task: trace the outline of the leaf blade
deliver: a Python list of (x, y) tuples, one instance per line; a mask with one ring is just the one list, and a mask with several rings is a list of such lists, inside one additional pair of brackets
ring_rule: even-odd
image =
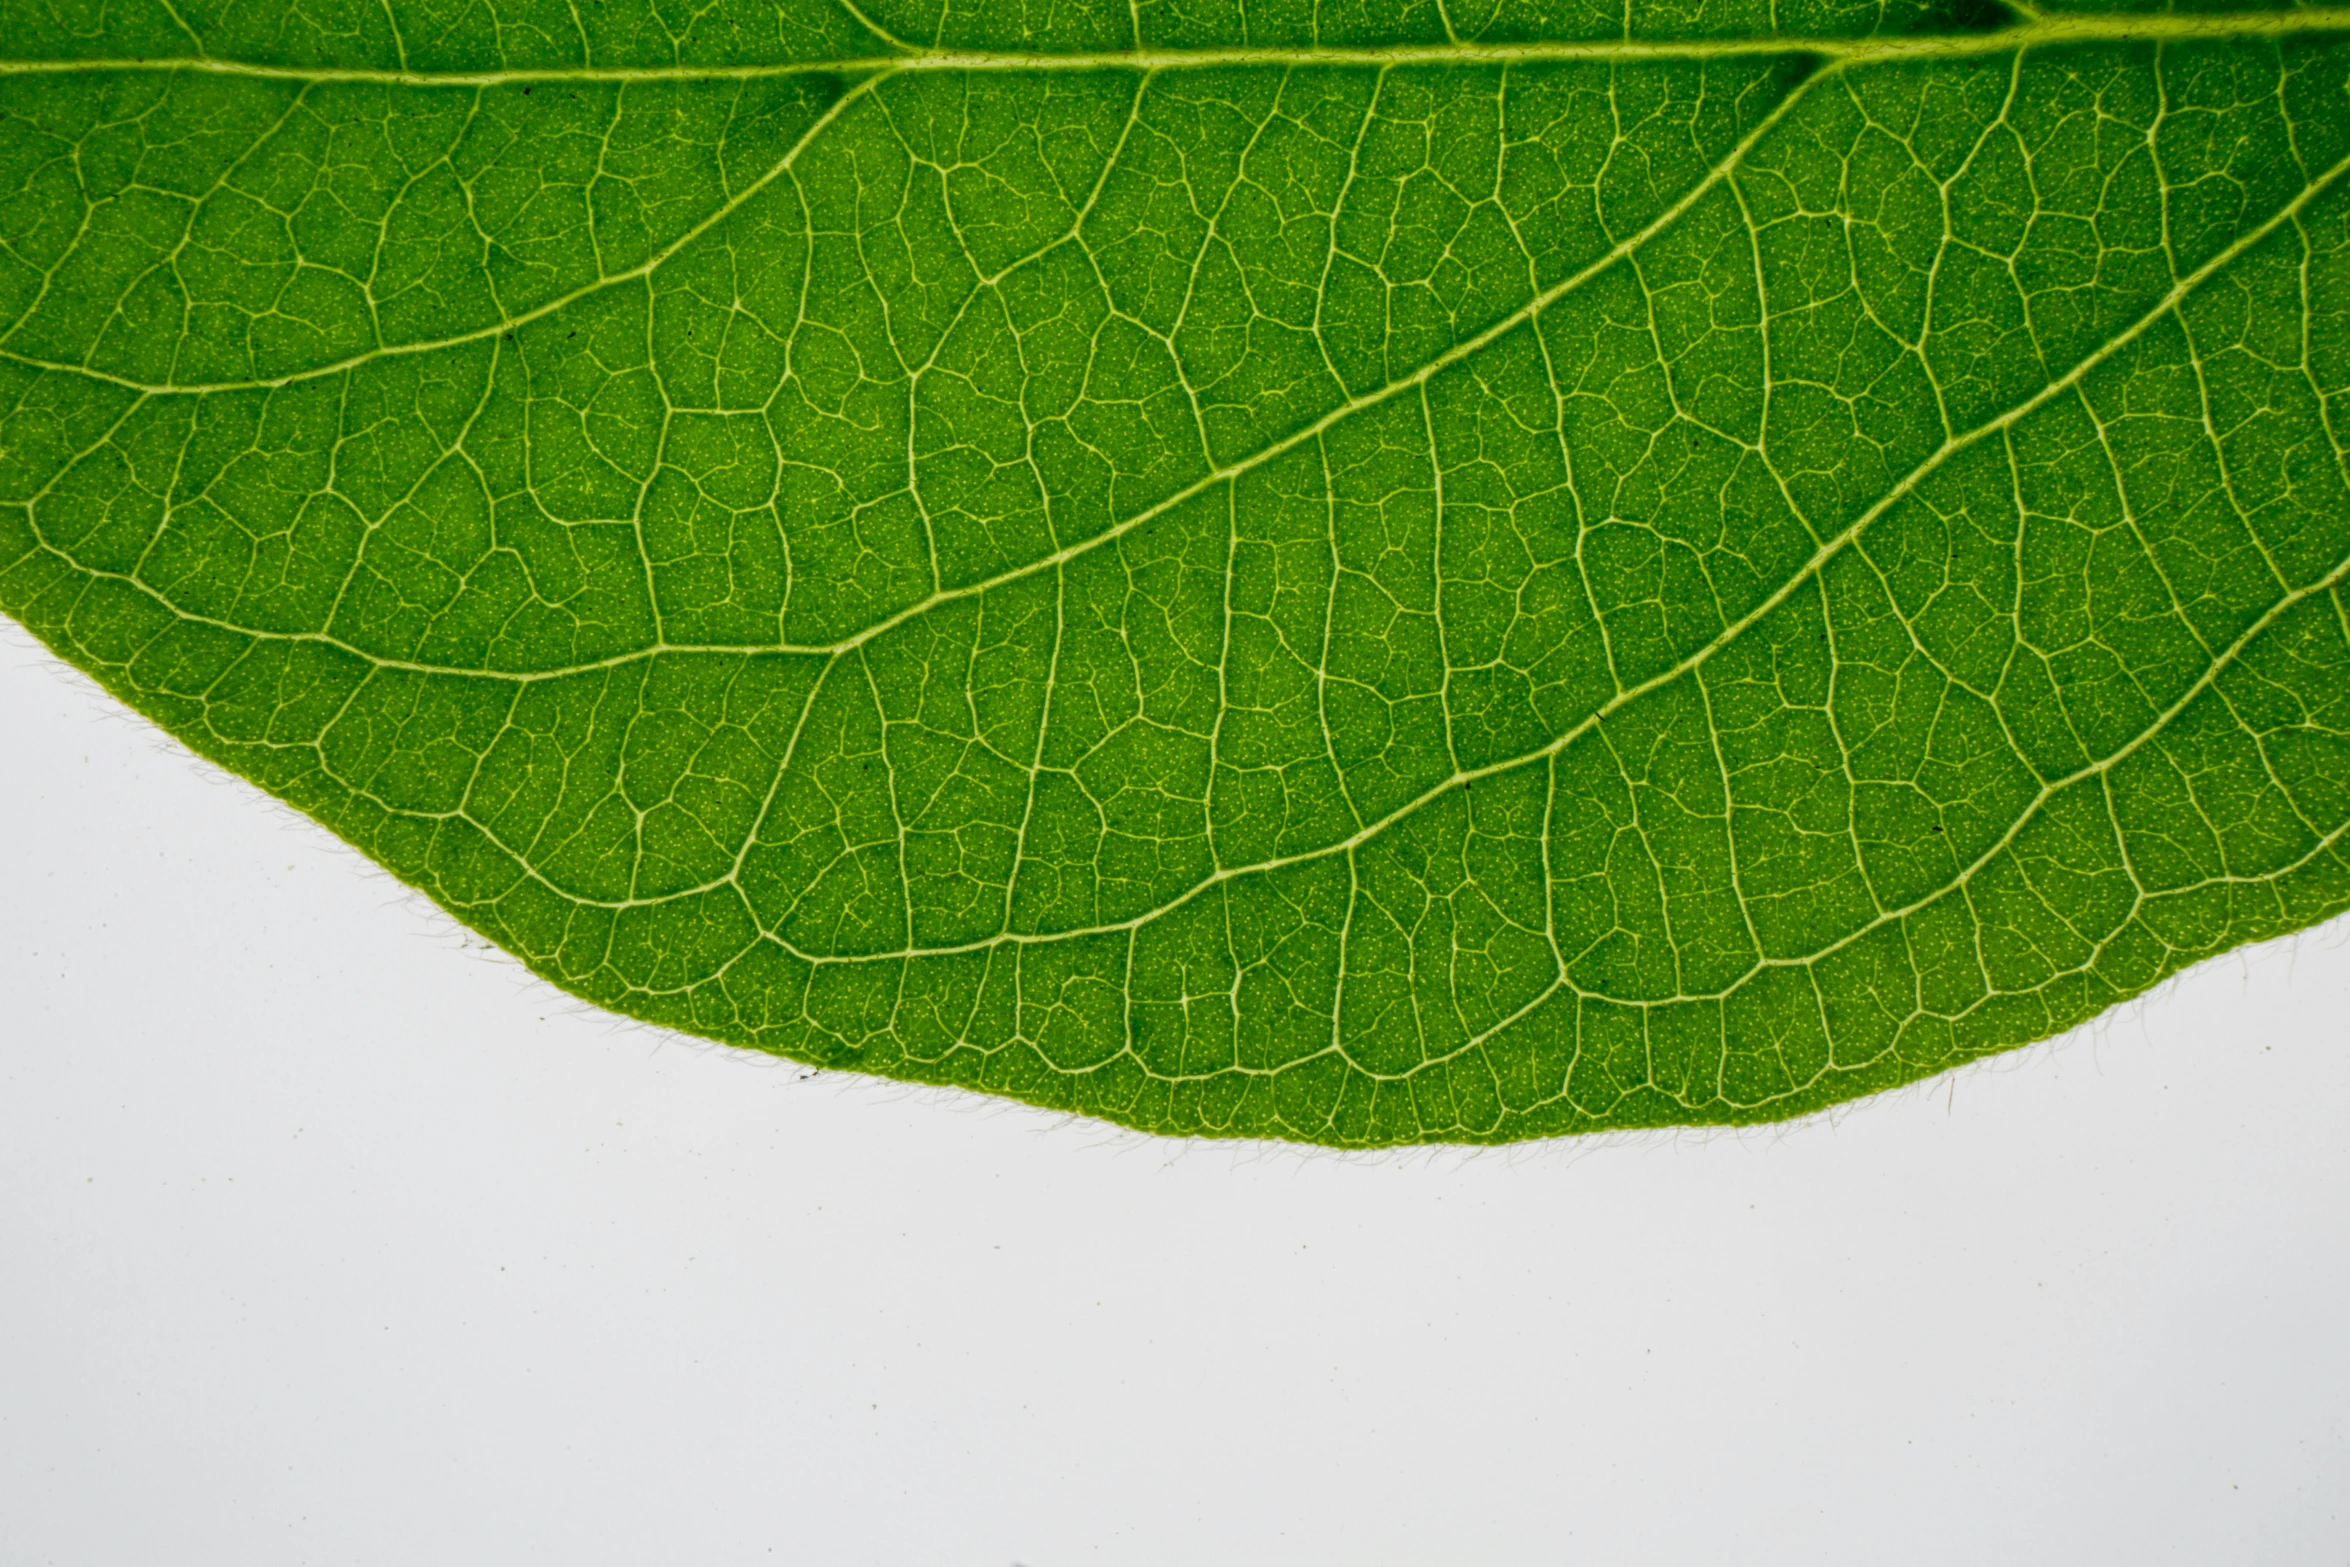
[[(0, 227), (30, 273), (7, 313), (0, 607), (204, 753), (303, 807), (568, 989), (630, 1014), (815, 1061), (1008, 1093), (1158, 1130), (1359, 1141), (1474, 1140), (1791, 1115), (2061, 1030), (2211, 951), (2307, 924), (2346, 902), (2336, 790), (2350, 500), (2339, 428), (2348, 238), (2334, 15), (2159, 20), (2160, 43), (2086, 42), (2109, 16), (1774, 53), (1684, 33), (1565, 61), (1430, 42), (1403, 60), (1217, 44), (1165, 64), (921, 57), (831, 78), (769, 51), (755, 75), (422, 81), (74, 66), (0, 76), (19, 197)], [(338, 277), (370, 301), (373, 343), (335, 337)]]

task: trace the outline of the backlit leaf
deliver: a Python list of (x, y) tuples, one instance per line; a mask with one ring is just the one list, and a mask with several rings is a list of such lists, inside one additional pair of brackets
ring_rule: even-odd
[(42, 0), (11, 13), (0, 66), (0, 609), (193, 748), (314, 816), (563, 988), (624, 1014), (829, 1066), (982, 1089), (1159, 1131), (1371, 1144), (1775, 1119), (2058, 1033), (2216, 950), (2304, 927), (2350, 905), (2350, 14), (1791, 0), (1132, 0), (588, 0)]

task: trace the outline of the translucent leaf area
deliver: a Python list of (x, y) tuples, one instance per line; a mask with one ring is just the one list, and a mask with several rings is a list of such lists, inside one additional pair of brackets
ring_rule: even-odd
[(1135, 0), (609, 0), (48, 0), (14, 9), (0, 61), (0, 609), (205, 756), (309, 813), (566, 990), (626, 1015), (832, 1067), (983, 1089), (1155, 1131), (1370, 1145), (1777, 1119), (2050, 1036), (2222, 948), (2304, 927), (2350, 904), (2350, 10), (2158, 12), (1812, 0)]

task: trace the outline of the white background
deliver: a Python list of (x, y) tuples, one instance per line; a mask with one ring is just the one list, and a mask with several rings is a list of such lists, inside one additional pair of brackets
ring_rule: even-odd
[(0, 643), (0, 1556), (12, 1563), (442, 1563), (1187, 1564), (2350, 1561), (2350, 932), (2340, 926), (2213, 965), (2083, 1034), (1789, 1129), (1353, 1158), (1274, 1147), (1163, 1143), (1009, 1106), (802, 1069), (613, 1022), (534, 982), (317, 828), (189, 756), (5, 626)]

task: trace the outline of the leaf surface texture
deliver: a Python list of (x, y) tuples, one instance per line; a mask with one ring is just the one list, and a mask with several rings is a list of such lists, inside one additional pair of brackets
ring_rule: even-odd
[(1419, 3), (642, 3), (57, 0), (13, 15), (0, 69), (0, 609), (203, 754), (308, 812), (567, 990), (627, 1015), (829, 1066), (974, 1087), (1157, 1131), (1377, 1145), (1780, 1118), (2058, 1033), (2215, 951), (2310, 925), (2350, 904), (2350, 11), (1976, 11), (1964, 5)]

